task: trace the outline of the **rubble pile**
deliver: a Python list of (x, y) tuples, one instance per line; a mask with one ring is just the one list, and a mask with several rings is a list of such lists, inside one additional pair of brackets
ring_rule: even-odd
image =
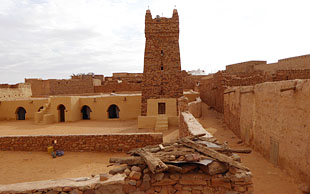
[[(251, 171), (240, 162), (240, 157), (235, 153), (250, 153), (252, 150), (242, 150), (230, 149), (224, 144), (220, 144), (213, 138), (202, 137), (206, 134), (200, 134), (195, 136), (189, 136), (172, 143), (162, 144), (132, 150), (128, 152), (131, 156), (119, 158), (110, 158), (110, 163), (115, 167), (109, 173), (113, 175), (119, 173), (125, 175), (125, 183), (122, 190), (126, 193), (183, 193), (193, 193), (197, 194), (204, 193), (227, 193), (234, 194), (241, 193), (248, 194), (253, 193), (253, 184), (251, 180)], [(105, 180), (104, 175), (100, 179)]]

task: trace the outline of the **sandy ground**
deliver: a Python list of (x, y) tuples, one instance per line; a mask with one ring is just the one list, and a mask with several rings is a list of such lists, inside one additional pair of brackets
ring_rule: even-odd
[(98, 174), (108, 172), (111, 167), (107, 167), (110, 156), (111, 157), (121, 157), (125, 155), (124, 153), (82, 153), (66, 152), (64, 156), (55, 158), (53, 159), (49, 154), (42, 152), (14, 152), (0, 151), (0, 184), (9, 184), (23, 182), (27, 182), (43, 180), (66, 178), (81, 177), (88, 177), (93, 174), (98, 175)]
[[(255, 194), (294, 194), (298, 193), (298, 187), (296, 183), (294, 183), (294, 179), (281, 170), (279, 168), (275, 167), (258, 153), (254, 151), (250, 154), (239, 154), (241, 160), (245, 165), (251, 169), (253, 175), (254, 191)], [(229, 147), (234, 148), (249, 148), (248, 146), (241, 144), (237, 143), (241, 140), (236, 136), (234, 135), (232, 131), (227, 129), (224, 123), (223, 119), (223, 115), (211, 109), (211, 110), (206, 111), (202, 118), (199, 119), (200, 123), (221, 142), (227, 141)]]
[[(53, 159), (51, 156), (44, 152), (22, 152), (0, 151), (0, 184), (9, 184), (21, 182), (26, 182), (53, 179), (67, 178), (87, 176), (94, 174), (107, 173), (110, 168), (107, 168), (109, 158), (125, 156), (125, 153), (93, 153), (65, 152), (64, 156)], [(9, 135), (30, 135), (53, 134), (91, 134), (114, 133), (148, 132), (154, 132), (153, 130), (147, 129), (141, 130), (137, 129), (137, 120), (132, 120), (128, 121), (82, 121), (66, 123), (60, 123), (48, 125), (36, 125), (31, 121), (5, 121), (0, 122), (0, 136)], [(171, 128), (167, 131), (163, 132), (164, 138), (164, 142), (169, 142), (178, 138), (178, 128)]]
[(131, 120), (121, 121), (117, 120), (99, 121), (84, 120), (73, 122), (60, 123), (48, 124), (40, 124), (38, 125), (34, 123), (34, 121), (27, 120), (25, 121), (0, 121), (0, 136), (11, 135), (39, 135), (50, 134), (48, 135), (57, 134), (93, 134), (116, 133), (123, 133), (150, 132), (154, 132), (151, 130), (138, 129), (138, 120)]

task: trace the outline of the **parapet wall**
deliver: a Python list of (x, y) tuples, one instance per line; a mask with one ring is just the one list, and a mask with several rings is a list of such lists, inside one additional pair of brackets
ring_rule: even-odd
[(32, 96), (31, 85), (29, 84), (20, 84), (12, 85), (4, 84), (0, 84), (0, 101), (9, 100), (19, 99), (24, 98), (28, 98)]
[(25, 83), (30, 83), (32, 88), (32, 96), (47, 96), (52, 95), (73, 94), (79, 94), (90, 93), (94, 93), (94, 81), (92, 78), (88, 77), (73, 77), (73, 79), (64, 79), (60, 80), (52, 79), (47, 80), (35, 79), (25, 79)]
[(203, 137), (209, 137), (207, 138), (213, 137), (211, 134), (206, 131), (203, 127), (195, 118), (191, 113), (187, 112), (182, 112), (180, 113), (179, 130), (179, 136), (180, 138), (192, 135), (196, 135), (205, 133), (206, 135)]
[(241, 73), (252, 73), (256, 71), (261, 71), (265, 73), (272, 74), (279, 70), (293, 70), (310, 69), (310, 55), (305, 55), (301, 56), (291, 57), (289, 58), (277, 60), (279, 61), (275, 63), (268, 63), (265, 61), (249, 61), (235, 64), (229, 65), (226, 66), (226, 71), (227, 73), (237, 75)]
[(195, 101), (188, 103), (189, 111), (195, 118), (200, 118), (202, 114), (202, 102), (200, 98), (199, 97), (195, 100), (197, 101)]
[(103, 85), (99, 86), (94, 86), (94, 92), (97, 93), (107, 93), (116, 92), (133, 91), (141, 91), (141, 83), (132, 83), (125, 80), (114, 80), (110, 81), (105, 81)]
[(305, 80), (297, 80), (263, 83), (248, 87), (235, 87), (225, 90), (224, 101), (224, 116), (227, 126), (231, 129), (247, 144), (252, 146), (253, 148), (261, 153), (274, 164), (286, 169), (293, 175), (304, 181), (310, 182), (310, 165), (308, 161), (310, 161), (310, 103), (310, 79)]
[(126, 134), (113, 134), (91, 135), (43, 135), (21, 136), (0, 136), (0, 151), (47, 151), (47, 147), (51, 145), (54, 140), (58, 141), (54, 147), (61, 150), (68, 151), (78, 152), (82, 151), (93, 152), (126, 152), (134, 148), (145, 147), (143, 146), (150, 145), (159, 144), (163, 142), (163, 135), (160, 133), (130, 133)]

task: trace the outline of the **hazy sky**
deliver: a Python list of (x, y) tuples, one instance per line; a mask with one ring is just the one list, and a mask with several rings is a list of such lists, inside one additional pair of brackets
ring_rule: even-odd
[(180, 20), (180, 45), (182, 69), (191, 70), (200, 68), (208, 72), (213, 72), (224, 69), (226, 65), (249, 60), (266, 60), (273, 63), (279, 59), (306, 54), (310, 54), (310, 0), (210, 0), (192, 1), (172, 0), (42, 0), (0, 0), (0, 83), (12, 83), (23, 82), (25, 78), (68, 78), (73, 73), (84, 73), (93, 72), (97, 74), (110, 75), (114, 72), (142, 72), (145, 40), (144, 33), (144, 22), (145, 12), (149, 4), (153, 17), (160, 15), (166, 17), (171, 17), (174, 6), (178, 9)]

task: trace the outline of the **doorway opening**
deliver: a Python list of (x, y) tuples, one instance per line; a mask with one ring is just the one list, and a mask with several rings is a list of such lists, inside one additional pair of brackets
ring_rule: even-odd
[(16, 111), (16, 116), (17, 120), (25, 120), (26, 118), (26, 110), (22, 107), (18, 107)]
[(110, 104), (110, 108), (109, 106), (107, 113), (108, 111), (108, 116), (110, 119), (119, 118), (119, 114), (120, 110), (118, 106), (114, 104), (112, 104), (111, 106)]
[(165, 114), (166, 112), (166, 107), (165, 103), (158, 103), (158, 114)]
[(82, 119), (85, 120), (90, 120), (90, 112), (92, 112), (89, 106), (85, 105), (84, 105), (81, 110), (82, 115)]
[(59, 122), (65, 122), (65, 113), (66, 107), (62, 104), (60, 104), (57, 109), (58, 109), (59, 115)]

